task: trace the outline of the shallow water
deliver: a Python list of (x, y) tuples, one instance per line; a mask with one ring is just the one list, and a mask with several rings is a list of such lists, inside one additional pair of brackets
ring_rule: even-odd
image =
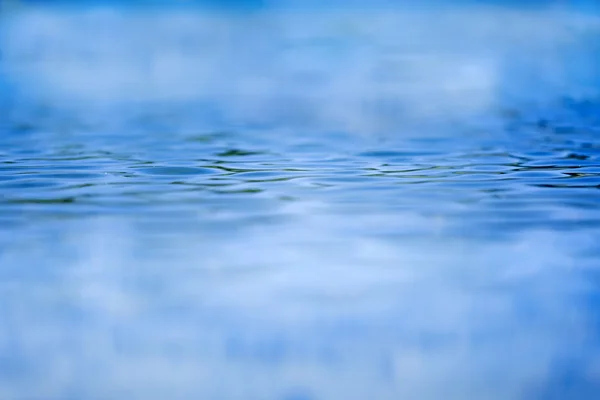
[(595, 17), (561, 9), (475, 9), (464, 7), (445, 10), (293, 11), (264, 9), (245, 14), (199, 10), (27, 9), (4, 14), (1, 31), (0, 221), (0, 399), (200, 398), (205, 399), (594, 399), (600, 389), (599, 299), (600, 169), (597, 36), (600, 27)]

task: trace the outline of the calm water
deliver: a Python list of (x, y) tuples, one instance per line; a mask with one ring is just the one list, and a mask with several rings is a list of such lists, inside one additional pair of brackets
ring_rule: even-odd
[(600, 127), (598, 19), (563, 10), (472, 9), (464, 7), (445, 10), (293, 11), (266, 9), (253, 13), (212, 13), (195, 10), (41, 9), (9, 11), (2, 19), (0, 81), (0, 294), (0, 399), (284, 399), (596, 399), (600, 390)]

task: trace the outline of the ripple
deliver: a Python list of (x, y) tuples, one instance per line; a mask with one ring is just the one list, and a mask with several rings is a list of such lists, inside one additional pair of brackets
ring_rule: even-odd
[(149, 168), (135, 168), (136, 171), (149, 175), (184, 175), (182, 176), (191, 175), (201, 175), (210, 174), (213, 172), (211, 170), (204, 168), (182, 167), (176, 167), (158, 166), (154, 166)]

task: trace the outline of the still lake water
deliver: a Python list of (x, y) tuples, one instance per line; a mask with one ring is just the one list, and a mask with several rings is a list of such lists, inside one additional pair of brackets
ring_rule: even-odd
[(599, 21), (594, 17), (560, 9), (463, 8), (299, 11), (264, 9), (250, 13), (102, 8), (10, 10), (0, 22), (0, 105), (0, 399), (284, 399), (596, 399), (600, 390), (600, 166)]

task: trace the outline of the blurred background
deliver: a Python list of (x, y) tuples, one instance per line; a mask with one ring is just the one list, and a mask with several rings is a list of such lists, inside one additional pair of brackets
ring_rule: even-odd
[(0, 399), (346, 399), (596, 399), (600, 390), (599, 336), (600, 266), (600, 10), (594, 1), (318, 1), (308, 0), (50, 1), (0, 0)]

